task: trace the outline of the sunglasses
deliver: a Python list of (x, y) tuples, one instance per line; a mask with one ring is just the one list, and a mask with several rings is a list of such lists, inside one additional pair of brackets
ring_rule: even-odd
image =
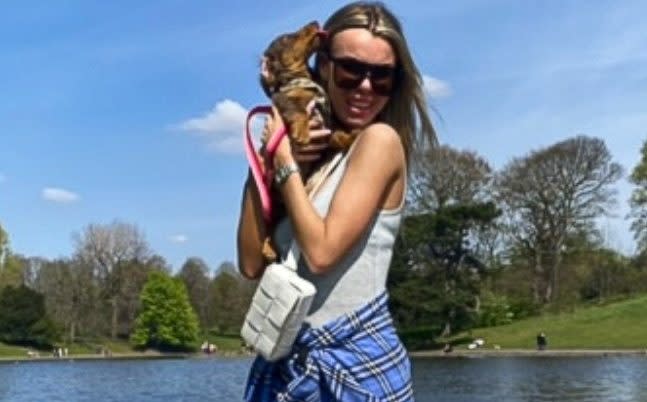
[(395, 86), (395, 79), (397, 68), (389, 65), (377, 65), (365, 63), (352, 58), (343, 57), (337, 58), (332, 56), (328, 56), (329, 60), (334, 64), (333, 78), (335, 85), (339, 88), (349, 90), (358, 88), (366, 77), (369, 79), (373, 92), (380, 96), (388, 96), (392, 94)]

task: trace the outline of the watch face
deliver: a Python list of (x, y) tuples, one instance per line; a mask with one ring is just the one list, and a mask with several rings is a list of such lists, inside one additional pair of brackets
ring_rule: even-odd
[(284, 165), (278, 168), (275, 174), (275, 181), (277, 185), (280, 185), (284, 183), (291, 174), (299, 171), (298, 166), (295, 164), (291, 164), (287, 165)]

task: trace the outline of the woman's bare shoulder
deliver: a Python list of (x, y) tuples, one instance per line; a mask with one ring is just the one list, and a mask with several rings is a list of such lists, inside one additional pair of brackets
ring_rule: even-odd
[(404, 157), (404, 150), (401, 138), (391, 125), (379, 122), (368, 126), (358, 134), (356, 147), (357, 149), (356, 153), (367, 153), (376, 157), (383, 156), (391, 158), (398, 156)]

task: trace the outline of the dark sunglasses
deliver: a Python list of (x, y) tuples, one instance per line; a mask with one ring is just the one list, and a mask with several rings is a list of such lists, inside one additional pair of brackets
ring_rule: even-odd
[(352, 58), (327, 56), (334, 64), (333, 78), (335, 85), (342, 89), (350, 90), (359, 87), (365, 78), (369, 79), (372, 89), (377, 95), (384, 96), (388, 96), (392, 94), (395, 86), (397, 68), (389, 65), (375, 65), (362, 62)]

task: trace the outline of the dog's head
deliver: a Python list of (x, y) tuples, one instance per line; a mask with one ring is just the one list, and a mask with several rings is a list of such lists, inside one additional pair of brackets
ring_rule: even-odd
[(295, 32), (282, 35), (273, 40), (264, 53), (261, 65), (261, 73), (260, 78), (261, 84), (267, 96), (271, 97), (273, 93), (279, 90), (281, 86), (296, 78), (311, 78), (310, 71), (308, 65), (308, 60), (313, 53), (320, 48), (322, 40), (321, 35), (321, 31), (317, 22), (313, 21)]

